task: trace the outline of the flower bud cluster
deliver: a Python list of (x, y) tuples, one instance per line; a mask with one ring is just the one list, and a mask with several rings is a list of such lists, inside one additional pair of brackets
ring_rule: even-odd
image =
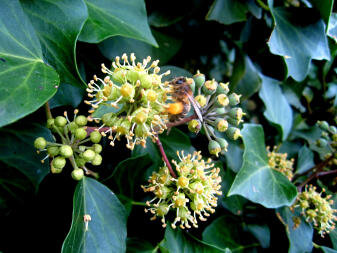
[(175, 217), (171, 225), (174, 229), (180, 222), (180, 228), (191, 228), (191, 226), (198, 227), (197, 215), (201, 221), (205, 221), (208, 216), (215, 211), (217, 204), (217, 199), (216, 195), (222, 195), (220, 183), (222, 178), (219, 176), (220, 168), (215, 168), (210, 159), (205, 162), (199, 152), (194, 152), (193, 155), (189, 154), (185, 156), (183, 150), (180, 155), (177, 151), (180, 162), (172, 161), (175, 165), (178, 176), (177, 178), (172, 177), (169, 170), (166, 166), (160, 168), (159, 172), (153, 172), (148, 181), (149, 185), (142, 187), (145, 192), (153, 192), (156, 196), (150, 201), (145, 203), (150, 207), (145, 209), (145, 213), (149, 211), (154, 215), (151, 219), (153, 220), (160, 216), (164, 228), (166, 225), (166, 221), (165, 217), (171, 210)]
[(229, 91), (228, 83), (219, 83), (214, 80), (206, 80), (204, 75), (199, 72), (192, 78), (195, 80), (196, 94), (194, 98), (197, 104), (199, 112), (198, 114), (203, 116), (197, 119), (190, 121), (188, 127), (191, 132), (197, 132), (202, 128), (203, 128), (209, 141), (208, 147), (210, 154), (218, 156), (219, 154), (227, 151), (228, 143), (226, 139), (217, 137), (215, 132), (225, 132), (228, 138), (235, 140), (242, 136), (238, 127), (243, 120), (242, 119), (245, 114), (239, 106), (241, 94), (231, 93)]
[(316, 187), (311, 185), (308, 187), (304, 191), (298, 194), (297, 199), (293, 207), (298, 207), (302, 210), (301, 214), (305, 217), (307, 222), (312, 222), (314, 226), (318, 230), (322, 237), (323, 237), (325, 233), (329, 233), (331, 231), (335, 228), (335, 222), (337, 218), (334, 213), (337, 212), (337, 209), (332, 209), (331, 205), (333, 204), (333, 200), (330, 199), (332, 195), (328, 195), (325, 197), (321, 197), (324, 190), (320, 193), (316, 192)]
[(268, 157), (268, 163), (270, 167), (271, 168), (278, 171), (287, 177), (289, 181), (291, 181), (293, 177), (293, 169), (294, 159), (287, 160), (287, 153), (277, 153), (274, 151), (276, 148), (275, 146), (272, 151), (270, 151), (270, 147), (267, 147)]
[(167, 106), (166, 101), (168, 99), (167, 94), (171, 91), (168, 82), (162, 82), (162, 77), (171, 73), (168, 71), (163, 74), (159, 74), (160, 70), (158, 66), (159, 59), (150, 63), (152, 57), (148, 57), (141, 62), (136, 62), (136, 56), (132, 53), (129, 58), (125, 53), (121, 58), (117, 56), (112, 64), (113, 70), (110, 70), (102, 63), (102, 72), (108, 75), (102, 79), (95, 76), (90, 82), (87, 89), (88, 95), (93, 100), (84, 102), (92, 106), (88, 113), (92, 113), (102, 105), (114, 107), (118, 110), (112, 113), (108, 113), (99, 118), (90, 117), (97, 121), (102, 120), (103, 126), (110, 128), (105, 134), (109, 133), (110, 143), (113, 147), (115, 139), (119, 139), (121, 135), (127, 138), (127, 147), (132, 150), (136, 144), (140, 144), (145, 147), (147, 137), (151, 136), (154, 141), (157, 134), (163, 132), (166, 128), (166, 123), (168, 119), (166, 110)]
[(334, 156), (330, 163), (337, 165), (337, 127), (332, 125), (329, 125), (328, 122), (324, 121), (317, 121), (317, 126), (322, 130), (320, 138), (316, 141), (316, 145), (319, 147), (324, 148), (328, 151), (325, 155), (326, 159), (332, 156)]
[[(59, 135), (61, 142), (59, 143), (46, 141), (43, 137), (39, 137), (35, 140), (34, 145), (38, 150), (38, 153), (42, 151), (47, 153), (46, 157), (41, 162), (50, 157), (52, 158), (51, 167), (51, 172), (56, 174), (61, 173), (66, 164), (67, 159), (69, 160), (74, 170), (72, 172), (72, 177), (76, 180), (82, 179), (84, 175), (84, 171), (87, 171), (86, 165), (91, 164), (97, 166), (102, 163), (102, 157), (100, 154), (102, 150), (102, 146), (98, 143), (101, 141), (102, 136), (98, 131), (94, 131), (89, 134), (87, 132), (87, 118), (82, 115), (77, 115), (79, 110), (74, 110), (74, 118), (71, 122), (67, 116), (67, 112), (64, 112), (64, 116), (57, 116), (54, 120), (54, 118), (47, 120), (47, 127), (55, 134)], [(89, 141), (93, 143), (91, 146), (83, 145)]]

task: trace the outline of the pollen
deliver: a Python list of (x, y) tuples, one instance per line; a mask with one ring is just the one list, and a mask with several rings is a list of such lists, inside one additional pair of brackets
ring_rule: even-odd
[(168, 113), (172, 115), (176, 115), (182, 113), (184, 108), (184, 106), (181, 102), (177, 102), (175, 103), (171, 103), (169, 104), (167, 109)]

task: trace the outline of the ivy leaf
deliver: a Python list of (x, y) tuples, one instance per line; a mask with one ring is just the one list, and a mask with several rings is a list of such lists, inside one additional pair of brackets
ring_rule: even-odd
[[(278, 210), (280, 216), (278, 216), (282, 219), (281, 221), (285, 227), (286, 231), (290, 244), (288, 253), (294, 253), (311, 252), (313, 246), (312, 242), (313, 236), (313, 229), (310, 224), (308, 224), (298, 210), (295, 209), (295, 214), (287, 207), (285, 207)], [(294, 228), (294, 224), (293, 219), (294, 217), (298, 217), (301, 221), (300, 225), (296, 228)]]
[(262, 128), (260, 125), (250, 124), (244, 124), (242, 132), (245, 149), (243, 157), (243, 165), (235, 179), (227, 196), (238, 194), (256, 203), (258, 203), (268, 208), (275, 208), (287, 205), (291, 205), (296, 197), (297, 193), (296, 187), (283, 175), (279, 172), (270, 168), (268, 164), (268, 160), (266, 148), (264, 142), (264, 133)]
[(17, 0), (5, 0), (0, 2), (0, 82), (2, 85), (0, 87), (0, 127), (13, 122), (35, 111), (55, 94), (57, 90), (56, 87), (59, 83), (59, 78), (55, 70), (43, 62), (42, 51), (38, 38), (35, 33), (34, 29), (29, 20), (26, 16)]
[(337, 250), (337, 228), (336, 228), (330, 232), (329, 235), (331, 241), (334, 249)]
[(56, 94), (52, 98), (52, 99), (48, 101), (49, 105), (51, 109), (61, 106), (65, 105), (69, 105), (75, 108), (80, 104), (82, 100), (85, 93), (85, 90), (76, 86), (71, 85), (66, 83), (63, 83), (59, 88)]
[(324, 21), (327, 26), (329, 23), (330, 16), (333, 9), (333, 4), (334, 0), (327, 0), (323, 1), (317, 0), (311, 0), (311, 2), (315, 8), (319, 11), (320, 15)]
[(127, 251), (125, 252), (132, 253), (155, 253), (153, 245), (147, 241), (141, 239), (135, 238), (128, 238), (127, 241)]
[(331, 17), (330, 17), (327, 31), (327, 35), (335, 41), (336, 44), (337, 42), (337, 13), (332, 13)]
[(314, 162), (314, 155), (312, 151), (306, 146), (303, 146), (299, 151), (298, 156), (296, 173), (300, 174), (303, 173), (307, 171), (315, 165)]
[[(62, 253), (85, 252), (112, 252), (116, 253), (121, 252), (125, 252), (126, 248), (126, 220), (125, 209), (116, 196), (105, 186), (93, 179), (85, 177), (78, 183), (75, 192), (73, 202), (73, 218), (70, 230), (62, 246)], [(84, 215), (90, 215), (91, 219), (88, 223), (88, 228), (86, 231), (86, 226), (84, 220)]]
[(12, 167), (16, 168), (25, 175), (26, 175), (33, 184), (36, 190), (37, 190), (40, 183), (49, 172), (49, 163), (47, 158), (42, 165), (41, 160), (47, 155), (43, 152), (37, 155), (34, 145), (35, 138), (42, 136), (48, 141), (53, 141), (51, 133), (48, 129), (37, 124), (25, 124), (21, 123), (13, 126), (0, 129), (0, 160)]
[(309, 9), (301, 9), (299, 14), (294, 9), (291, 13), (286, 9), (282, 7), (273, 8), (273, 0), (268, 0), (269, 6), (275, 22), (275, 26), (268, 43), (271, 53), (278, 55), (283, 56), (287, 65), (288, 71), (288, 76), (292, 77), (297, 81), (302, 81), (308, 73), (310, 63), (312, 59), (321, 60), (325, 59), (330, 60), (330, 55), (328, 43), (325, 34), (325, 25), (322, 19), (314, 23), (312, 22), (311, 17), (313, 16)]
[(325, 253), (337, 253), (337, 250), (332, 249), (328, 247), (322, 246), (318, 246), (319, 250), (320, 249)]
[(117, 35), (140, 40), (150, 44), (156, 47), (158, 46), (152, 34), (148, 25), (145, 5), (143, 0), (126, 1), (122, 0), (84, 0), (88, 8), (89, 16), (84, 26), (79, 38), (82, 41), (92, 43), (98, 43), (110, 37)]
[(261, 89), (259, 93), (260, 98), (262, 99), (265, 105), (266, 109), (264, 115), (270, 122), (277, 125), (281, 130), (282, 140), (286, 140), (291, 130), (293, 121), (293, 117), (292, 110), (288, 102), (283, 94), (278, 81), (269, 77), (261, 75), (262, 81), (262, 85)]
[(264, 224), (265, 225), (252, 224), (248, 224), (247, 227), (248, 229), (254, 236), (259, 242), (262, 248), (269, 248), (270, 244), (270, 230), (268, 226)]

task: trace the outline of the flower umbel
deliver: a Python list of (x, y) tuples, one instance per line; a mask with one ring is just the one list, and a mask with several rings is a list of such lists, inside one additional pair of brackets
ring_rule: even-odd
[(289, 181), (291, 181), (293, 177), (293, 169), (294, 159), (287, 160), (287, 153), (278, 153), (273, 150), (277, 150), (275, 146), (272, 151), (270, 151), (270, 147), (267, 147), (268, 157), (268, 163), (271, 168), (278, 171), (287, 177)]
[(150, 201), (145, 203), (150, 207), (145, 209), (145, 213), (149, 211), (154, 215), (151, 219), (153, 220), (160, 216), (164, 227), (166, 227), (166, 221), (165, 217), (171, 210), (175, 212), (175, 218), (172, 224), (172, 228), (176, 228), (176, 224), (179, 223), (181, 228), (191, 228), (191, 225), (198, 228), (197, 214), (201, 221), (205, 221), (208, 216), (215, 211), (217, 204), (217, 199), (216, 195), (222, 195), (220, 188), (221, 178), (219, 175), (220, 169), (215, 167), (210, 158), (206, 161), (202, 160), (201, 152), (194, 152), (185, 156), (182, 150), (181, 153), (177, 152), (180, 162), (172, 161), (175, 165), (178, 177), (174, 179), (170, 174), (166, 166), (160, 168), (158, 172), (153, 172), (148, 181), (149, 185), (142, 187), (145, 192), (153, 192), (156, 196)]

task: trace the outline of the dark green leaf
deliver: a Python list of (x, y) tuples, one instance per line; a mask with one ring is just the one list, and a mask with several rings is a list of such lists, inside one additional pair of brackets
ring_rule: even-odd
[[(166, 27), (178, 22), (185, 17), (185, 13), (172, 13), (171, 11), (170, 15), (163, 13), (159, 11), (153, 11), (149, 17), (149, 24), (154, 27)], [(169, 1), (168, 3), (165, 4), (169, 4)], [(174, 7), (175, 9), (177, 8), (175, 7)]]
[[(278, 210), (279, 214), (283, 221), (290, 244), (289, 253), (294, 253), (311, 252), (312, 249), (313, 229), (305, 220), (305, 219), (297, 210), (294, 214), (287, 206)], [(296, 228), (294, 228), (293, 216), (294, 218), (295, 216), (300, 218), (302, 223)]]
[(332, 249), (328, 247), (323, 246), (319, 246), (320, 249), (325, 253), (337, 253), (337, 250)]
[(333, 9), (333, 4), (334, 0), (323, 0), (325, 1), (317, 0), (311, 0), (311, 2), (315, 8), (319, 11), (321, 17), (324, 21), (327, 26), (330, 22), (329, 21), (331, 13)]
[(175, 38), (156, 31), (152, 29), (152, 32), (159, 46), (158, 48), (152, 46), (141, 41), (129, 38), (118, 36), (113, 37), (106, 40), (99, 44), (99, 48), (104, 56), (109, 59), (113, 59), (117, 56), (119, 56), (125, 53), (129, 54), (133, 52), (136, 56), (138, 61), (142, 62), (142, 59), (144, 59), (148, 56), (151, 56), (153, 60), (159, 59), (161, 65), (166, 63), (176, 54), (180, 47), (182, 43), (182, 41)]
[(333, 106), (337, 107), (337, 83), (329, 83), (328, 85), (328, 89), (325, 94), (325, 97), (329, 99), (333, 99)]
[(277, 125), (281, 130), (282, 136), (282, 140), (287, 139), (292, 127), (293, 117), (291, 108), (282, 92), (282, 91), (277, 80), (261, 75), (262, 79), (262, 87), (259, 93), (260, 98), (262, 99), (265, 105), (266, 109), (264, 115), (270, 122)]
[(52, 98), (49, 102), (50, 108), (55, 108), (59, 106), (68, 105), (70, 105), (75, 108), (80, 104), (85, 93), (85, 89), (84, 91), (83, 89), (69, 84), (63, 83), (59, 88), (56, 94)]
[(269, 248), (270, 244), (270, 230), (268, 226), (266, 225), (249, 224), (247, 226), (250, 231), (259, 242), (260, 243), (262, 248)]
[(126, 252), (129, 253), (154, 253), (157, 251), (153, 251), (154, 249), (153, 245), (147, 241), (141, 239), (135, 238), (128, 238), (127, 241), (127, 248)]
[(300, 174), (305, 172), (307, 171), (315, 165), (314, 162), (314, 155), (312, 151), (306, 146), (303, 146), (300, 150), (298, 154), (297, 166), (296, 173)]
[(5, 0), (0, 2), (0, 102), (0, 127), (13, 122), (33, 112), (37, 109), (53, 96), (57, 91), (56, 87), (59, 83), (59, 78), (56, 72), (50, 66), (46, 65), (43, 61), (41, 45), (29, 20), (26, 16), (17, 0)]
[(42, 152), (38, 155), (34, 146), (34, 142), (36, 138), (42, 136), (48, 141), (53, 141), (51, 132), (46, 128), (36, 124), (25, 124), (21, 123), (16, 125), (11, 125), (10, 127), (2, 128), (0, 131), (0, 159), (7, 164), (18, 169), (29, 178), (37, 190), (37, 188), (42, 180), (49, 172), (49, 162), (47, 158), (42, 165), (41, 160), (46, 156), (46, 152)]
[(237, 173), (242, 166), (242, 159), (243, 151), (237, 143), (237, 142), (229, 140), (228, 139), (229, 147), (228, 145), (228, 150), (225, 154), (227, 165), (231, 170)]
[(328, 26), (327, 35), (330, 37), (337, 43), (337, 13), (332, 13), (331, 17), (330, 18)]
[[(73, 208), (73, 218), (70, 230), (62, 246), (62, 253), (85, 252), (125, 252), (126, 248), (126, 220), (125, 209), (116, 196), (105, 186), (93, 179), (85, 177), (84, 179), (79, 182), (74, 193)], [(84, 219), (84, 215), (90, 215), (91, 219), (88, 223), (87, 231)]]
[(306, 109), (301, 103), (300, 98), (301, 100), (301, 95), (296, 94), (296, 92), (288, 86), (284, 86), (283, 93), (283, 94), (287, 100), (289, 104), (293, 106), (297, 109), (302, 113), (303, 113), (307, 110)]
[[(336, 228), (330, 232), (329, 235), (330, 238), (333, 246), (333, 248), (337, 250), (337, 228)], [(336, 203), (335, 201), (334, 203)]]
[(140, 40), (150, 44), (154, 46), (158, 46), (150, 31), (147, 20), (147, 16), (144, 1), (142, 0), (129, 1), (119, 0), (84, 0), (88, 7), (89, 17), (84, 26), (79, 38), (82, 41), (93, 43), (97, 43), (102, 41), (107, 38), (117, 35)]
[(86, 6), (82, 0), (64, 0), (60, 1), (38, 0), (34, 0), (32, 1), (21, 1), (24, 10), (30, 19), (39, 39), (41, 43), (44, 60), (54, 67), (59, 74), (61, 85), (65, 84), (85, 87), (78, 73), (75, 55), (75, 47), (78, 36), (88, 15)]
[(312, 24), (311, 15), (310, 13), (304, 13), (311, 10), (301, 9), (301, 23), (295, 23), (297, 13), (294, 11), (290, 12), (286, 9), (282, 7), (273, 8), (273, 0), (267, 0), (276, 24), (268, 43), (271, 53), (278, 55), (283, 56), (287, 65), (288, 70), (288, 74), (296, 80), (300, 81), (304, 79), (308, 73), (309, 65), (312, 59), (321, 60), (325, 59), (329, 60), (330, 58), (329, 48), (325, 34), (325, 26), (322, 19)]
[(275, 208), (287, 205), (291, 205), (296, 197), (297, 193), (296, 187), (283, 175), (277, 171), (270, 168), (268, 164), (268, 159), (266, 149), (264, 142), (264, 133), (262, 128), (260, 125), (250, 124), (244, 124), (242, 132), (245, 149), (243, 157), (243, 165), (236, 177), (227, 196), (238, 194), (252, 201), (260, 204), (268, 208)]

